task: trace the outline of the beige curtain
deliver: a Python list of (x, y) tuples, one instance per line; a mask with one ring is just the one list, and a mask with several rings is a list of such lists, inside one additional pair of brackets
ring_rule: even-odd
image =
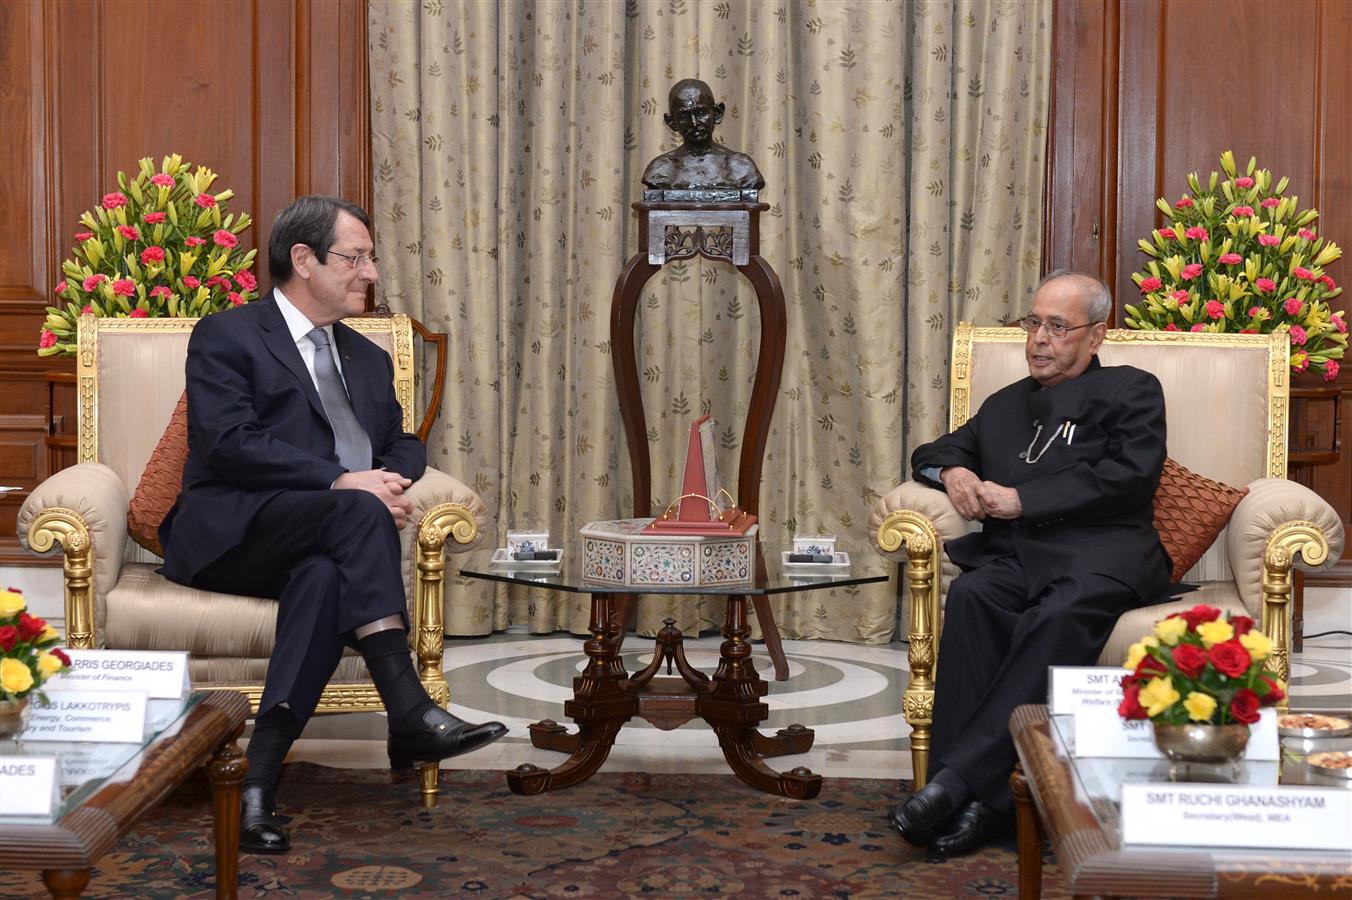
[[(745, 2), (741, 0), (370, 2), (376, 236), (386, 302), (451, 335), (451, 358), (442, 413), (430, 442), (431, 460), (474, 486), (497, 513), (498, 538), (509, 528), (546, 527), (562, 542), (590, 520), (627, 515), (633, 500), (609, 352), (609, 304), (616, 277), (638, 244), (632, 203), (646, 162), (678, 141), (662, 122), (668, 87), (682, 77), (702, 77), (728, 107), (717, 139), (754, 157), (767, 181), (761, 251), (781, 276), (788, 301), (788, 352), (761, 484), (761, 538), (771, 551), (787, 546), (795, 532), (828, 532), (867, 555), (866, 517), (872, 500), (904, 476), (910, 447), (944, 430), (949, 337), (959, 318), (995, 323), (1022, 307), (1037, 277), (1051, 2)], [(676, 496), (689, 421), (706, 411), (719, 423), (722, 470), (734, 473), (754, 370), (758, 326), (754, 293), (733, 269), (701, 260), (670, 264), (645, 289), (638, 328), (656, 507)], [(777, 620), (785, 637), (880, 642), (892, 639), (898, 607), (895, 584), (775, 597)], [(447, 631), (472, 635), (523, 623), (532, 631), (586, 631), (587, 599), (456, 579)], [(639, 628), (652, 632), (669, 613), (687, 630), (721, 625), (721, 603), (686, 598), (646, 598)]]

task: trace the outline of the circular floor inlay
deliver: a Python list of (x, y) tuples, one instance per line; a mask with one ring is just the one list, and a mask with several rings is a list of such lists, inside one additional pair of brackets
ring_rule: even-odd
[(335, 887), (346, 890), (403, 890), (418, 884), (422, 879), (421, 875), (409, 869), (397, 866), (363, 866), (335, 874), (330, 881)]

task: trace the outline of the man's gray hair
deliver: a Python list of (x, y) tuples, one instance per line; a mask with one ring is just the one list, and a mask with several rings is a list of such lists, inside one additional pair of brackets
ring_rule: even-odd
[(1089, 274), (1062, 268), (1057, 268), (1047, 273), (1037, 284), (1036, 290), (1055, 280), (1062, 278), (1073, 278), (1079, 282), (1086, 302), (1086, 311), (1089, 323), (1107, 322), (1112, 308), (1112, 298), (1110, 289), (1101, 279)]

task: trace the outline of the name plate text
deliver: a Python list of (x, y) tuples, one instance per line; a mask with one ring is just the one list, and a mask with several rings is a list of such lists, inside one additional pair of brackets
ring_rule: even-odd
[(1049, 703), (1052, 715), (1072, 715), (1079, 708), (1089, 706), (1112, 708), (1115, 712), (1122, 699), (1121, 678), (1130, 671), (1123, 668), (1097, 667), (1050, 667)]
[(72, 662), (70, 671), (50, 680), (44, 688), (49, 691), (89, 690), (112, 691), (142, 691), (154, 699), (181, 699), (190, 688), (187, 652), (105, 650), (66, 650)]
[(141, 743), (145, 736), (147, 695), (143, 692), (80, 691), (54, 691), (48, 694), (50, 703), (45, 707), (38, 703), (33, 703), (30, 721), (22, 736), (23, 741), (51, 741)]
[(0, 817), (47, 817), (51, 815), (56, 797), (56, 784), (57, 762), (56, 757), (0, 756)]
[(1123, 784), (1121, 815), (1123, 844), (1179, 845), (1352, 851), (1352, 792), (1336, 789), (1168, 783)]
[[(1162, 758), (1154, 744), (1153, 727), (1149, 720), (1124, 720), (1118, 715), (1115, 707), (1083, 706), (1074, 711), (1075, 757), (1147, 758)], [(1275, 708), (1260, 709), (1260, 721), (1250, 726), (1250, 735), (1243, 759), (1256, 761), (1274, 761), (1279, 759), (1279, 744)]]

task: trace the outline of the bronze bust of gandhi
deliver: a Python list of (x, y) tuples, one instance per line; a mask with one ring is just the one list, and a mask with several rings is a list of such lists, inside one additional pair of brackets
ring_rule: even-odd
[(674, 84), (669, 93), (669, 112), (664, 115), (665, 124), (684, 138), (682, 146), (653, 158), (642, 176), (642, 183), (649, 188), (667, 191), (758, 190), (766, 184), (751, 156), (730, 149), (714, 141), (714, 127), (723, 119), (725, 104), (715, 102), (710, 86), (698, 79), (684, 79)]

